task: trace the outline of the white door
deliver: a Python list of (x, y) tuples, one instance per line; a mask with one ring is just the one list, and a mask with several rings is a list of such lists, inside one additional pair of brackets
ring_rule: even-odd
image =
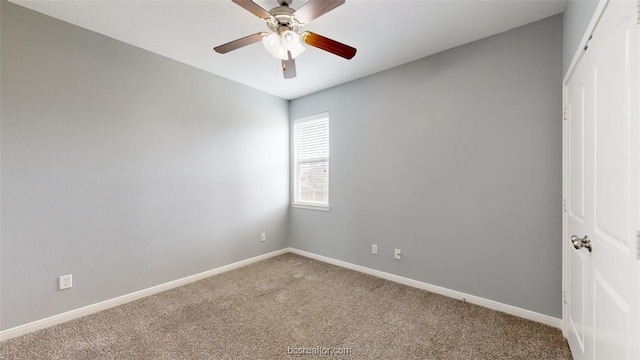
[(565, 226), (564, 237), (565, 255), (565, 333), (575, 359), (640, 359), (640, 263), (638, 259), (636, 233), (640, 228), (639, 210), (640, 200), (640, 126), (640, 27), (636, 0), (611, 0), (606, 5), (586, 50), (565, 85)]

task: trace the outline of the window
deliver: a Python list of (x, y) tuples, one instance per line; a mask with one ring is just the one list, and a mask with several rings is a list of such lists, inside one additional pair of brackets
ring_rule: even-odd
[(304, 118), (295, 120), (293, 124), (293, 191), (294, 195), (293, 206), (298, 207), (323, 210), (329, 210), (329, 119), (328, 112)]

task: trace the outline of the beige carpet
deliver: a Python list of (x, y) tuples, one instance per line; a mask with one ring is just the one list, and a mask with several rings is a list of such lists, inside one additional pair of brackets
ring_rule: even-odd
[[(237, 359), (321, 358), (366, 359), (571, 359), (570, 352), (560, 330), (544, 325), (292, 254), (285, 254), (79, 319), (0, 343), (0, 359)], [(306, 352), (324, 355), (295, 355)]]

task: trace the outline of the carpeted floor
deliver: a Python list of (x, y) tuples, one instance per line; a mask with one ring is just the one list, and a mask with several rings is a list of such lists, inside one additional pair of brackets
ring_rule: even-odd
[(431, 293), (292, 254), (286, 254), (46, 329), (0, 343), (0, 359), (266, 359), (293, 358), (308, 354), (320, 354), (319, 358), (382, 359), (571, 359), (570, 350), (558, 329)]

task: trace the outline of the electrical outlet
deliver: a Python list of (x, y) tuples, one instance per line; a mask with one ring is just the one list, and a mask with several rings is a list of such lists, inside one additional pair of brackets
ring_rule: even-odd
[(378, 254), (378, 246), (376, 244), (372, 244), (371, 250), (372, 254), (378, 255), (376, 254)]
[(66, 275), (64, 275), (59, 277), (59, 290), (62, 290), (67, 289), (72, 287), (72, 275), (70, 274)]
[(267, 241), (266, 240), (266, 233), (261, 233), (261, 242)]
[(395, 249), (394, 252), (394, 258), (397, 260), (401, 260), (402, 256), (402, 254), (401, 249)]

